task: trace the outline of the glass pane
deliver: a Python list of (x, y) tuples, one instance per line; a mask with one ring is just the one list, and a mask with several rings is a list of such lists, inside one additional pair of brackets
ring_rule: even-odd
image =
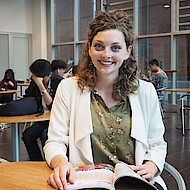
[[(79, 45), (79, 57), (80, 59), (83, 51), (83, 49), (85, 45), (84, 43), (80, 44)], [(77, 62), (76, 64), (78, 64)]]
[(190, 30), (190, 1), (180, 1), (179, 4), (179, 25), (180, 23), (179, 27), (179, 30)]
[[(141, 73), (146, 74), (149, 68), (149, 64), (150, 60), (155, 59), (159, 60), (160, 66), (163, 70), (170, 70), (171, 68), (171, 62), (170, 58), (171, 54), (171, 50), (170, 46), (171, 42), (170, 37), (156, 37), (154, 38), (147, 38), (138, 40), (138, 45), (139, 47), (138, 52), (139, 52), (138, 56), (138, 60), (139, 66)], [(170, 76), (169, 79), (170, 80), (171, 80)]]
[(101, 0), (96, 0), (96, 12), (99, 13), (97, 12), (101, 11)]
[(190, 88), (190, 34), (186, 34), (188, 35), (181, 35), (177, 37), (177, 72), (177, 87), (180, 88)]
[(59, 43), (64, 42), (74, 41), (74, 4), (74, 0), (56, 0), (55, 3), (55, 43)]
[(80, 3), (80, 20), (79, 24), (80, 30), (79, 39), (82, 40), (86, 40), (87, 38), (87, 32), (89, 24), (92, 21), (93, 17), (93, 0), (81, 0)]
[(127, 12), (127, 13), (131, 18), (133, 21), (133, 15), (134, 5), (134, 1), (132, 0), (127, 2), (126, 0), (110, 0), (109, 3), (109, 10), (121, 9), (122, 10), (126, 12)]
[(68, 66), (67, 70), (72, 66), (74, 65), (74, 46), (72, 45), (65, 45), (61, 46), (54, 47), (55, 49), (55, 59), (60, 59), (66, 62), (67, 62)]
[(8, 43), (9, 45), (8, 36), (7, 34), (0, 34), (0, 80), (2, 80), (4, 76), (5, 71), (9, 68), (9, 48)]
[(18, 80), (24, 80), (24, 81), (29, 78), (29, 59), (29, 38), (25, 37), (13, 37), (12, 40), (13, 47), (13, 52), (12, 67), (15, 73), (15, 78)]
[[(166, 33), (171, 31), (171, 10), (170, 3), (171, 5), (171, 0), (158, 1), (152, 0), (146, 1), (148, 0), (142, 0), (140, 1), (139, 2), (140, 6), (139, 17), (139, 34), (142, 35), (149, 34)], [(163, 5), (169, 5), (168, 9), (163, 7), (167, 7)]]

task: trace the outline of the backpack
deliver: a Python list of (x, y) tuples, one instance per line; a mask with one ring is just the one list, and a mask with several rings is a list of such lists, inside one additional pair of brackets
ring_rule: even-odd
[(23, 98), (16, 100), (11, 101), (7, 103), (1, 105), (0, 108), (0, 116), (14, 116), (25, 115), (38, 113), (38, 108), (37, 103), (34, 97), (25, 97), (27, 98)]

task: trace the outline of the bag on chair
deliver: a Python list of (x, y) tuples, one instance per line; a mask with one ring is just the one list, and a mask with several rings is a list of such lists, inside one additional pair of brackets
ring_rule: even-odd
[(27, 97), (18, 100), (14, 100), (0, 106), (0, 115), (3, 116), (14, 116), (25, 115), (38, 113), (38, 108), (37, 103), (34, 97)]

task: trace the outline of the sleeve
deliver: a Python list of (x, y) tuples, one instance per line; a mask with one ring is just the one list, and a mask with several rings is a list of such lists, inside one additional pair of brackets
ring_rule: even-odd
[(4, 84), (4, 83), (3, 79), (1, 82), (0, 80), (0, 88), (3, 88)]
[(53, 109), (52, 108), (53, 103), (57, 89), (59, 84), (63, 78), (58, 76), (56, 77), (58, 78), (55, 77), (54, 81), (51, 88), (50, 95), (52, 98), (52, 102), (48, 105), (46, 105), (49, 110)]
[(18, 82), (14, 81), (14, 90), (18, 89), (17, 88), (17, 83)]
[(57, 155), (62, 155), (67, 159), (68, 159), (66, 155), (67, 153), (67, 149), (69, 136), (69, 119), (68, 112), (69, 98), (70, 96), (69, 91), (69, 87), (64, 84), (65, 81), (62, 81), (58, 87), (57, 90), (54, 100), (51, 112), (49, 127), (48, 132), (48, 139), (45, 146), (43, 150), (44, 150), (46, 160), (49, 165), (53, 157)]
[(159, 103), (157, 95), (155, 89), (151, 83), (150, 84), (149, 92), (147, 96), (147, 102), (149, 106), (148, 105), (147, 118), (148, 127), (147, 130), (147, 140), (149, 147), (149, 148), (146, 152), (144, 159), (145, 160), (150, 160), (154, 162), (157, 166), (158, 167), (160, 172), (163, 170), (166, 154), (167, 144), (164, 139), (164, 135), (165, 129), (162, 119), (160, 111)]

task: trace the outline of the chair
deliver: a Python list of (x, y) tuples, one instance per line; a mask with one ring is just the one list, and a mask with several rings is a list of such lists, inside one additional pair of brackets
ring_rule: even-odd
[(170, 173), (177, 183), (178, 187), (179, 190), (186, 190), (186, 185), (184, 180), (182, 176), (173, 166), (166, 162), (165, 161), (164, 168), (164, 169)]
[(158, 99), (160, 103), (160, 110), (162, 117), (163, 120), (164, 118), (164, 110), (165, 96), (166, 94), (165, 89), (168, 87), (162, 87), (164, 88), (156, 89), (156, 90), (158, 97)]
[(190, 106), (186, 105), (185, 105), (184, 101), (185, 103), (185, 98), (186, 98), (190, 97), (190, 93), (189, 93), (182, 95), (181, 100), (181, 112), (182, 126), (182, 135), (186, 134), (185, 133), (185, 110), (189, 111), (190, 110)]

